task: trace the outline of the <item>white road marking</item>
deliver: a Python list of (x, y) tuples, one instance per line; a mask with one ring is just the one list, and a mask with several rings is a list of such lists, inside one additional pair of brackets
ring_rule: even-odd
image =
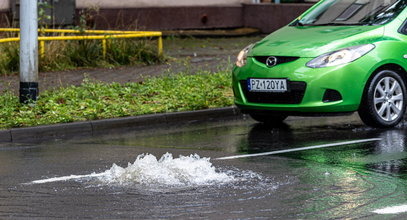
[(377, 141), (383, 140), (380, 138), (372, 138), (370, 139), (364, 139), (349, 141), (334, 143), (320, 145), (305, 147), (291, 149), (281, 150), (269, 152), (242, 155), (230, 156), (217, 158), (214, 160), (226, 160), (242, 158), (255, 157), (271, 155), (284, 153), (301, 151), (315, 149), (331, 147), (336, 146), (347, 145), (361, 143)]
[(50, 178), (48, 179), (36, 180), (25, 184), (40, 184), (53, 182), (57, 182), (70, 180), (77, 179), (86, 178), (95, 177), (99, 177), (107, 174), (104, 173), (91, 173), (93, 174), (85, 175), (73, 175), (60, 177)]
[(373, 212), (379, 214), (395, 214), (407, 212), (407, 205), (400, 205), (398, 206), (388, 207), (381, 209), (374, 210)]

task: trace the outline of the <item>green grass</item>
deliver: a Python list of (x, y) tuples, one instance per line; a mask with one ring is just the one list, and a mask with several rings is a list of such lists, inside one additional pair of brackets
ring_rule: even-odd
[(231, 88), (231, 79), (230, 70), (227, 68), (216, 72), (200, 71), (193, 75), (181, 73), (145, 79), (143, 82), (122, 84), (97, 82), (87, 79), (79, 86), (73, 86), (41, 93), (39, 98), (35, 105), (23, 105), (19, 103), (18, 97), (9, 92), (0, 95), (0, 129), (60, 123), (131, 116), (156, 113), (194, 110), (228, 106), (233, 105), (233, 96)]

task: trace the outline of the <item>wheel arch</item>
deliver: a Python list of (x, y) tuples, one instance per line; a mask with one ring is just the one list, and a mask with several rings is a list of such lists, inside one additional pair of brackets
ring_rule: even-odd
[(363, 122), (369, 126), (378, 127), (392, 127), (399, 123), (404, 117), (406, 98), (404, 96), (404, 101), (403, 114), (399, 114), (402, 116), (398, 116), (395, 120), (388, 122), (390, 123), (384, 122), (379, 122), (381, 121), (378, 115), (374, 114), (374, 112), (371, 101), (371, 100), (368, 98), (372, 96), (370, 92), (372, 92), (371, 87), (372, 82), (378, 77), (380, 73), (386, 70), (390, 70), (393, 74), (397, 75), (404, 85), (404, 95), (407, 91), (407, 72), (402, 66), (395, 64), (385, 64), (375, 69), (369, 77), (364, 86), (363, 94), (361, 100), (358, 110), (359, 115)]
[(381, 65), (381, 66), (375, 69), (369, 77), (364, 86), (362, 98), (363, 98), (367, 91), (368, 87), (370, 83), (377, 73), (378, 73), (383, 70), (392, 70), (398, 74), (403, 80), (406, 86), (407, 86), (407, 70), (405, 69), (401, 66), (397, 64), (392, 63), (388, 63), (388, 64)]
[(373, 76), (373, 75), (382, 70), (389, 69), (394, 71), (400, 75), (404, 80), (406, 83), (407, 75), (407, 70), (406, 70), (401, 66), (397, 64), (391, 63), (389, 63), (381, 66), (375, 70), (370, 78), (374, 77)]
[[(368, 88), (370, 84), (371, 80), (372, 81), (376, 74), (383, 70), (388, 69), (392, 70), (398, 74), (399, 75), (400, 75), (404, 82), (407, 88), (407, 70), (405, 69), (400, 65), (393, 63), (388, 63), (378, 67), (373, 71), (372, 72), (369, 77), (365, 82), (362, 94), (360, 98), (360, 104), (364, 101), (363, 99), (366, 97), (366, 93), (368, 92)], [(359, 105), (358, 110), (360, 107), (360, 105)]]

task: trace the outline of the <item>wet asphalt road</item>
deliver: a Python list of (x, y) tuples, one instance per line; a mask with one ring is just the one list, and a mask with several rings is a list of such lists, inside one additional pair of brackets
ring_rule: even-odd
[[(285, 124), (273, 128), (267, 127), (250, 120), (188, 124), (107, 136), (86, 140), (75, 140), (67, 142), (56, 142), (38, 145), (16, 144), (0, 144), (0, 219), (56, 219), (60, 218), (97, 219), (407, 219), (407, 213), (389, 214), (378, 214), (373, 211), (383, 208), (407, 204), (407, 193), (406, 180), (407, 176), (406, 123), (389, 131), (365, 127), (354, 114), (346, 117), (318, 118), (289, 118)], [(223, 172), (233, 176), (236, 181), (220, 184), (169, 186), (133, 183), (124, 186), (104, 184), (94, 178), (83, 178), (39, 184), (25, 184), (34, 180), (73, 175), (84, 175), (102, 172), (111, 168), (113, 163), (126, 168), (128, 162), (134, 162), (137, 156), (144, 153), (149, 153), (159, 157), (167, 152), (175, 156), (197, 154), (203, 157), (208, 157), (218, 172)], [(371, 138), (381, 138), (376, 141), (299, 151), (295, 148)], [(219, 157), (277, 151), (294, 148), (294, 152), (265, 156), (217, 161)]]

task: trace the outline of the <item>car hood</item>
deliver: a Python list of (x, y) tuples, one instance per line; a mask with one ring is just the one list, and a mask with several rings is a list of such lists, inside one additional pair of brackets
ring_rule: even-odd
[(381, 26), (287, 26), (271, 34), (262, 40), (255, 44), (249, 55), (250, 56), (286, 56), (309, 57), (315, 57), (322, 54), (351, 46), (372, 43), (383, 37), (383, 32), (384, 28)]

